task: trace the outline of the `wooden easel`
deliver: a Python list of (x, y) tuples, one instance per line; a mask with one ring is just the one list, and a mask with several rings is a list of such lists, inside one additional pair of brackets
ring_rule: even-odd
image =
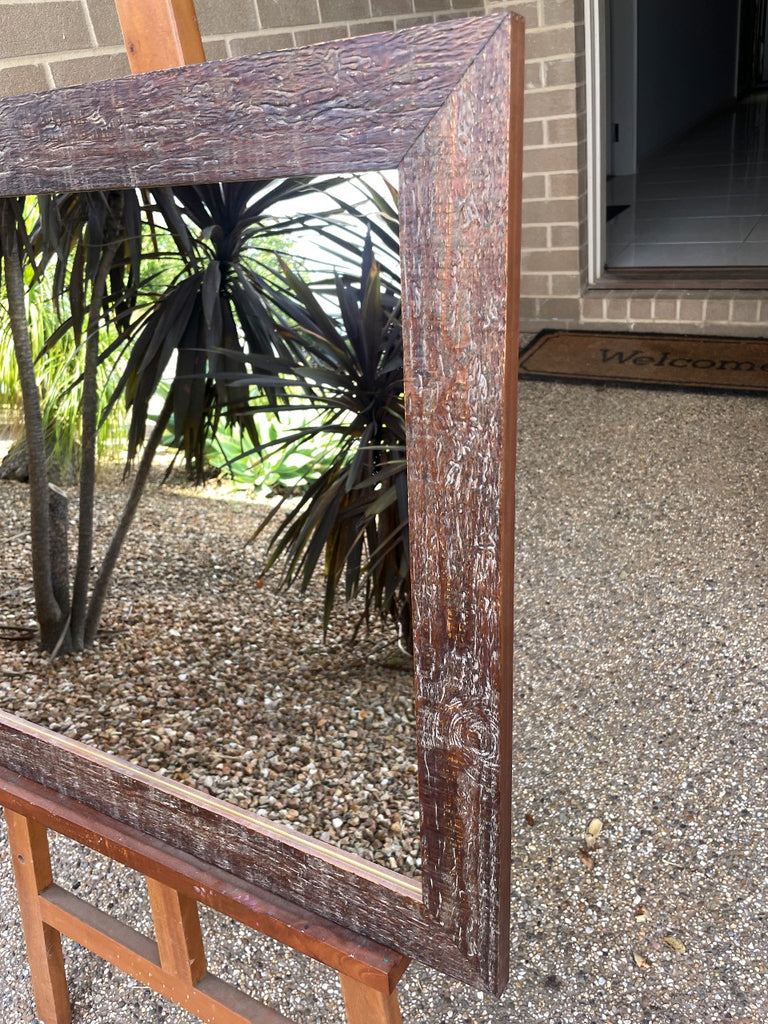
[[(44, 1024), (70, 1024), (71, 1012), (61, 940), (63, 934), (210, 1024), (291, 1024), (285, 1017), (208, 972), (197, 904), (205, 905), (334, 969), (339, 975), (348, 1024), (402, 1024), (395, 987), (410, 962), (408, 958), (226, 873), (34, 782), (0, 769), (0, 803), (4, 808), (37, 1013)], [(156, 936), (155, 942), (94, 907), (54, 883), (48, 840), (49, 828), (139, 872), (146, 879)], [(132, 72), (137, 74), (206, 60), (192, 0), (115, 0)]]
[[(41, 785), (0, 768), (0, 802), (4, 807), (37, 1013), (43, 1024), (69, 1024), (71, 1016), (61, 939), (62, 934), (210, 1024), (291, 1024), (285, 1017), (208, 972), (198, 909), (201, 903), (326, 965), (338, 973), (349, 1024), (402, 1024), (395, 987), (410, 962), (408, 958), (187, 855)], [(47, 833), (50, 829), (139, 872), (146, 879), (156, 936), (155, 942), (80, 899), (54, 882)]]

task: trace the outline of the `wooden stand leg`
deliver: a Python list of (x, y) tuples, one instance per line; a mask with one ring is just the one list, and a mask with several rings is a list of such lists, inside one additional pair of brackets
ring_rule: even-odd
[(191, 986), (195, 985), (206, 973), (207, 967), (202, 934), (196, 901), (150, 877), (146, 877), (160, 958), (162, 967)]
[(347, 1016), (348, 1024), (402, 1024), (396, 990), (387, 995), (347, 976), (340, 975), (341, 985)]
[(195, 11), (194, 0), (115, 0), (118, 15), (132, 72), (137, 73), (201, 62), (206, 59)]
[(22, 924), (26, 942), (37, 1014), (44, 1024), (70, 1024), (71, 1014), (60, 934), (42, 920), (39, 895), (53, 882), (47, 832), (42, 824), (6, 809), (6, 821), (20, 907)]

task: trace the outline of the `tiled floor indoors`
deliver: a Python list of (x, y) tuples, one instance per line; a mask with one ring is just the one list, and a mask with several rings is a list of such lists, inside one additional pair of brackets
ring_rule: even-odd
[(754, 93), (727, 112), (709, 120), (661, 154), (637, 175), (616, 176), (608, 181), (607, 265), (611, 268), (666, 266), (768, 266), (768, 90)]

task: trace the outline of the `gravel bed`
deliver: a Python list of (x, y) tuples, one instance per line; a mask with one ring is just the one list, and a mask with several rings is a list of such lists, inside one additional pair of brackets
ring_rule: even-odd
[[(510, 985), (501, 1000), (490, 999), (414, 964), (399, 986), (404, 1024), (726, 1024), (758, 1024), (768, 1019), (768, 704), (766, 700), (768, 525), (766, 521), (768, 406), (763, 398), (529, 383), (522, 385), (518, 506), (516, 723), (513, 791), (512, 966)], [(373, 834), (387, 793), (401, 815), (399, 832), (386, 826), (367, 856), (416, 858), (412, 748), (408, 748), (410, 677), (396, 647), (380, 634), (367, 655), (335, 638), (323, 646), (310, 602), (300, 602), (295, 633), (281, 629), (291, 616), (275, 591), (256, 587), (258, 555), (241, 544), (253, 524), (245, 503), (230, 501), (225, 538), (238, 536), (228, 560), (221, 546), (195, 541), (191, 503), (225, 500), (174, 492), (153, 498), (143, 514), (140, 545), (149, 544), (149, 562), (141, 569), (132, 548), (125, 565), (126, 598), (119, 582), (98, 655), (129, 664), (118, 688), (90, 654), (76, 662), (90, 688), (82, 695), (63, 667), (51, 668), (17, 646), (4, 646), (4, 683), (3, 707), (26, 701), (42, 715), (126, 754), (141, 736), (155, 737), (132, 757), (159, 758), (200, 785), (225, 785), (226, 743), (208, 741), (224, 700), (237, 711), (237, 690), (251, 709), (270, 700), (259, 728), (246, 732), (235, 762), (246, 768), (249, 735), (272, 733), (266, 765), (254, 766), (255, 786), (267, 768), (265, 812), (314, 818), (330, 836), (335, 816), (349, 829), (357, 815)], [(213, 915), (206, 915), (213, 967), (301, 1024), (339, 1024), (345, 1019), (332, 973)], [(68, 944), (75, 1024), (193, 1023), (192, 1018)], [(146, 930), (151, 928), (140, 883), (124, 870), (57, 839), (57, 869), (63, 882)], [(35, 1022), (7, 856), (0, 856), (0, 936), (7, 952), (0, 970), (0, 1022), (18, 1024)], [(300, 641), (304, 642), (289, 688), (249, 660), (251, 647), (277, 661)], [(185, 722), (169, 726), (165, 716), (192, 675), (184, 700), (200, 699), (206, 726), (195, 729), (193, 704), (175, 709)], [(306, 781), (338, 771), (356, 752), (359, 759), (343, 786)], [(4, 620), (25, 618), (28, 596), (22, 591), (1, 606)], [(0, 504), (9, 534), (24, 532), (4, 488)], [(189, 748), (217, 751), (197, 765), (171, 759)], [(3, 571), (1, 591), (23, 586), (13, 563)], [(270, 806), (289, 761), (298, 776)], [(184, 601), (167, 591), (172, 576), (188, 581)], [(343, 745), (320, 755), (316, 744), (331, 734)], [(397, 773), (382, 750), (403, 750)], [(164, 637), (159, 650), (149, 642), (160, 624)], [(154, 542), (172, 519), (171, 540)], [(209, 595), (216, 589), (224, 600), (216, 611)], [(209, 646), (218, 654), (197, 670)], [(230, 800), (244, 779), (227, 788)], [(251, 562), (239, 577), (236, 562)]]
[[(262, 579), (266, 540), (249, 543), (267, 509), (225, 484), (208, 484), (204, 490), (162, 485), (152, 482), (119, 565), (98, 643), (92, 651), (53, 662), (36, 652), (34, 643), (8, 643), (0, 680), (0, 705), (6, 710), (269, 817), (407, 874), (418, 873), (418, 806), (414, 740), (412, 666), (387, 631), (378, 625), (358, 630), (359, 610), (341, 607), (326, 638), (323, 634), (319, 586), (304, 596), (281, 589), (277, 572)], [(10, 536), (0, 555), (0, 621), (21, 625), (33, 622), (32, 595), (25, 568), (29, 564), (27, 486), (0, 482), (0, 513)], [(97, 518), (102, 545), (124, 501), (126, 487), (115, 470), (102, 481)]]

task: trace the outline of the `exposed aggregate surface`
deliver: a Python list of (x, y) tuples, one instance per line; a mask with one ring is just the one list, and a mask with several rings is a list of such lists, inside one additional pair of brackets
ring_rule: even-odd
[[(589, 1024), (756, 1024), (768, 1019), (768, 664), (766, 523), (768, 406), (763, 398), (525, 382), (521, 387), (518, 489), (515, 745), (513, 792), (512, 971), (507, 993), (496, 1001), (414, 963), (399, 986), (404, 1024)], [(259, 551), (242, 545), (256, 523), (253, 509), (241, 496), (156, 489), (149, 495), (123, 560), (97, 652), (51, 666), (20, 644), (2, 644), (0, 706), (156, 768), (410, 873), (419, 871), (410, 675), (395, 645), (378, 630), (365, 649), (350, 645), (353, 615), (341, 609), (332, 638), (323, 643), (316, 604), (258, 585)], [(332, 972), (205, 911), (211, 968), (302, 1024), (344, 1021), (340, 995)], [(192, 1024), (193, 1018), (66, 942), (74, 1024)], [(88, 851), (55, 839), (56, 879), (148, 933), (152, 931), (140, 878)], [(35, 1019), (3, 828), (0, 850), (0, 1022), (31, 1024)], [(25, 542), (25, 493), (19, 485), (1, 484), (0, 499), (5, 541), (0, 555), (0, 622), (29, 622), (31, 596), (20, 563)], [(108, 521), (112, 498), (105, 498), (99, 514)]]

